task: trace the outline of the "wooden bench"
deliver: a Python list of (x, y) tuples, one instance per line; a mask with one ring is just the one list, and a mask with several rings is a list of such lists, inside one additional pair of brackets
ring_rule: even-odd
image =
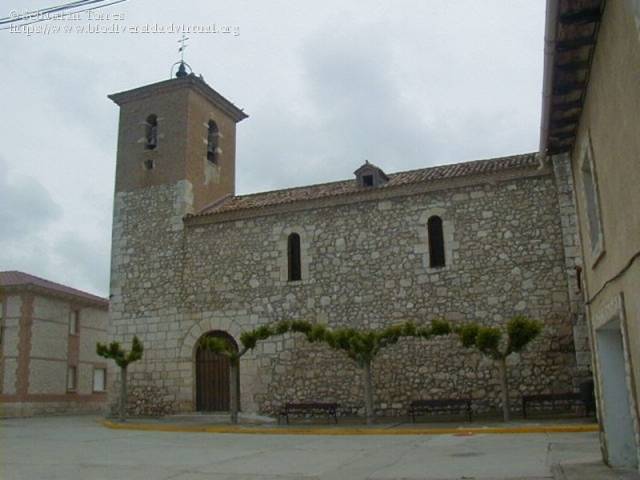
[(412, 420), (415, 424), (415, 416), (421, 413), (425, 414), (436, 413), (465, 413), (467, 416), (469, 421), (472, 421), (471, 399), (439, 399), (437, 400), (415, 400), (410, 403), (409, 410), (409, 414), (412, 418)]
[(565, 393), (545, 394), (524, 395), (522, 398), (522, 409), (523, 417), (527, 419), (527, 409), (533, 406), (542, 409), (556, 410), (560, 407), (568, 409), (572, 407), (584, 407), (585, 412), (585, 416), (588, 415), (588, 408), (584, 401), (583, 395), (579, 393), (569, 392), (563, 392)]
[(315, 414), (319, 413), (326, 414), (328, 419), (333, 416), (334, 421), (337, 425), (337, 411), (338, 403), (307, 402), (305, 403), (286, 403), (280, 413), (280, 415), (286, 419), (286, 423), (289, 424), (289, 415), (308, 414)]

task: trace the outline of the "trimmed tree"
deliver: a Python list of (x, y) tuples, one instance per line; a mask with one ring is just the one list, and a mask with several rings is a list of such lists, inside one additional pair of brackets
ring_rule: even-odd
[(121, 421), (125, 421), (126, 417), (127, 397), (128, 397), (127, 384), (127, 369), (130, 364), (141, 359), (143, 355), (143, 345), (135, 335), (132, 341), (131, 351), (127, 352), (122, 349), (121, 345), (117, 342), (111, 342), (108, 346), (105, 344), (97, 343), (96, 347), (96, 351), (98, 355), (105, 358), (114, 360), (117, 366), (120, 367), (121, 384), (120, 393), (120, 404), (119, 413)]
[(240, 337), (241, 348), (237, 351), (224, 339), (217, 337), (204, 337), (200, 342), (201, 347), (228, 357), (230, 361), (230, 414), (232, 423), (238, 423), (238, 390), (239, 362), (241, 357), (256, 347), (258, 341), (289, 332), (302, 333), (310, 343), (324, 342), (334, 349), (343, 351), (354, 360), (362, 372), (364, 388), (366, 423), (374, 423), (374, 400), (371, 367), (372, 361), (381, 349), (396, 343), (402, 336), (428, 338), (437, 335), (445, 335), (451, 333), (451, 328), (448, 322), (436, 319), (429, 327), (417, 327), (412, 321), (389, 327), (380, 331), (365, 330), (361, 331), (350, 328), (329, 329), (324, 325), (301, 320), (288, 321), (284, 320), (272, 325), (264, 325), (250, 331), (243, 332)]
[(391, 326), (379, 331), (367, 330), (358, 330), (351, 328), (340, 328), (332, 330), (321, 324), (312, 325), (307, 323), (292, 325), (292, 331), (300, 331), (305, 334), (308, 341), (312, 343), (317, 342), (324, 342), (334, 349), (344, 351), (356, 364), (361, 371), (364, 388), (364, 399), (366, 422), (372, 424), (375, 418), (373, 385), (371, 368), (373, 360), (382, 349), (398, 342), (401, 337), (417, 337), (428, 339), (437, 335), (446, 335), (452, 332), (448, 322), (441, 320), (434, 320), (429, 327), (419, 327), (410, 321), (399, 325)]
[(513, 353), (521, 352), (530, 342), (538, 336), (542, 329), (542, 323), (522, 316), (516, 316), (507, 322), (507, 337), (503, 339), (503, 332), (500, 328), (481, 326), (474, 323), (466, 324), (457, 328), (456, 332), (465, 348), (475, 348), (485, 355), (496, 361), (499, 371), (503, 412), (503, 418), (506, 423), (510, 418), (507, 361), (507, 357)]

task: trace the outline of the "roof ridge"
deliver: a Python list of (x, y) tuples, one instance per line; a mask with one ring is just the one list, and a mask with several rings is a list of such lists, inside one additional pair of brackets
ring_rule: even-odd
[(289, 187), (275, 189), (249, 193), (247, 194), (235, 195), (231, 198), (244, 198), (258, 195), (262, 195), (285, 191), (288, 191), (302, 189), (307, 189), (313, 187), (321, 187), (329, 185), (333, 185), (353, 181), (350, 179), (343, 179), (334, 181), (317, 183), (305, 185)]
[[(402, 170), (386, 174), (391, 178), (403, 174), (408, 174), (421, 171), (438, 168), (465, 166), (487, 162), (519, 158), (536, 155), (538, 152), (528, 152), (530, 153), (510, 155), (502, 157), (496, 157), (484, 159), (471, 160), (446, 164), (442, 164), (419, 168), (406, 170)], [(319, 187), (347, 182), (351, 182), (353, 179), (338, 180), (298, 186), (279, 188), (238, 195), (234, 195), (230, 198), (244, 198), (253, 196), (300, 189), (307, 189), (313, 187)], [(204, 209), (212, 207), (211, 204)]]
[[(269, 190), (240, 195), (235, 195), (220, 203), (206, 206), (196, 213), (188, 216), (206, 216), (230, 210), (239, 210), (255, 208), (263, 206), (281, 204), (351, 194), (361, 191), (363, 187), (358, 186), (354, 179), (343, 179), (335, 181)], [(503, 170), (529, 168), (533, 166), (537, 157), (537, 151), (528, 153), (489, 158), (439, 165), (434, 165), (417, 169), (399, 171), (388, 174), (389, 182), (375, 188), (388, 188), (432, 181), (437, 181), (460, 177), (490, 174)]]
[(459, 162), (444, 164), (435, 165), (427, 167), (399, 171), (387, 174), (390, 177), (402, 174), (407, 174), (427, 170), (436, 168), (457, 167), (467, 166), (471, 164), (479, 164), (485, 162), (493, 162), (503, 160), (520, 158), (522, 157), (535, 156), (538, 152), (529, 152), (529, 153), (509, 155), (500, 157), (495, 157), (482, 159), (470, 160)]

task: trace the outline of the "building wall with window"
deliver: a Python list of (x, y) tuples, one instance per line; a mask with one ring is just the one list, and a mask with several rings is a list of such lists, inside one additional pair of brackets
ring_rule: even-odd
[[(145, 344), (145, 358), (130, 366), (130, 413), (149, 415), (196, 410), (198, 339), (215, 331), (231, 335), (237, 343), (243, 330), (283, 319), (305, 319), (334, 327), (377, 328), (408, 320), (423, 324), (442, 316), (457, 324), (470, 320), (501, 327), (515, 314), (543, 320), (544, 332), (525, 354), (511, 358), (512, 403), (516, 409), (522, 394), (571, 391), (589, 374), (577, 367), (573, 327), (576, 315), (568, 295), (575, 257), (566, 246), (575, 246), (574, 237), (565, 232), (560, 212), (558, 179), (550, 167), (542, 167), (534, 154), (478, 162), (477, 172), (437, 181), (420, 181), (395, 188), (345, 181), (352, 195), (323, 195), (311, 200), (291, 200), (275, 206), (231, 209), (223, 200), (210, 214), (195, 215), (189, 180), (119, 190), (115, 199), (111, 286), (110, 337), (128, 346), (134, 334)], [(321, 345), (309, 345), (299, 336), (289, 334), (263, 342), (242, 358), (240, 368), (241, 404), (243, 411), (273, 413), (286, 401), (337, 401), (343, 413), (354, 413), (362, 408), (360, 376), (350, 359)], [(474, 397), (483, 408), (499, 408), (499, 385), (495, 364), (475, 352), (463, 350), (454, 338), (430, 341), (405, 340), (383, 352), (373, 364), (377, 411), (389, 415), (405, 414), (409, 401), (418, 398)], [(432, 265), (428, 221), (438, 217), (440, 226), (444, 265)], [(299, 280), (291, 277), (291, 234), (299, 236)], [(116, 371), (109, 372), (111, 404), (117, 403)], [(258, 195), (233, 197), (232, 203), (257, 199)], [(451, 166), (452, 171), (466, 171), (466, 164)], [(271, 194), (288, 196), (289, 190)], [(310, 186), (291, 190), (299, 193)]]
[[(603, 450), (608, 461), (615, 465), (637, 466), (640, 453), (639, 401), (640, 395), (640, 210), (640, 134), (639, 126), (640, 94), (638, 75), (640, 68), (640, 17), (637, 2), (623, 0), (606, 2), (594, 50), (589, 79), (574, 146), (570, 154), (575, 182), (578, 217), (584, 263), (584, 293), (587, 305), (596, 370), (598, 400), (600, 407), (600, 422), (603, 428)], [(612, 363), (618, 355), (621, 363)]]
[[(355, 179), (247, 195), (234, 195), (235, 127), (246, 115), (195, 75), (188, 75), (109, 96), (121, 107), (114, 206), (109, 337), (129, 347), (134, 334), (144, 343), (145, 357), (129, 367), (130, 414), (159, 415), (229, 404), (220, 373), (229, 365), (199, 351), (199, 339), (212, 334), (239, 344), (241, 332), (282, 319), (302, 319), (329, 325), (375, 329), (410, 320), (422, 325), (442, 316), (456, 324), (473, 321), (502, 327), (516, 314), (542, 320), (544, 331), (527, 351), (510, 359), (511, 400), (516, 409), (523, 394), (574, 391), (581, 380), (589, 377), (584, 331), (577, 335), (581, 309), (575, 300), (577, 248), (573, 203), (565, 205), (572, 192), (570, 176), (541, 162), (535, 153), (388, 174), (368, 161), (354, 172)], [(308, 345), (300, 335), (289, 334), (259, 343), (256, 349), (243, 356), (240, 365), (241, 407), (246, 412), (275, 413), (283, 403), (293, 401), (335, 401), (343, 414), (362, 410), (361, 377), (350, 359), (322, 345)], [(475, 352), (465, 351), (453, 337), (429, 341), (406, 339), (382, 352), (373, 364), (376, 409), (383, 414), (404, 415), (411, 399), (473, 397), (479, 409), (500, 408), (497, 365)], [(145, 149), (145, 120), (151, 112), (158, 116), (157, 148)], [(217, 124), (219, 155), (210, 159), (209, 124)], [(117, 404), (117, 377), (114, 366), (108, 373), (110, 405)]]
[(0, 416), (8, 417), (44, 414), (97, 412), (103, 409), (106, 401), (105, 384), (106, 361), (95, 354), (96, 342), (106, 340), (107, 317), (107, 300), (89, 302), (85, 299), (69, 297), (65, 298), (42, 289), (38, 290), (28, 285), (0, 285), (0, 297), (2, 328), (2, 347), (0, 363)]

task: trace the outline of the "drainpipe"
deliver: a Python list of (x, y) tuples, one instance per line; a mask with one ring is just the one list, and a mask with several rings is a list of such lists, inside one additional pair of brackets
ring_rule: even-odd
[(546, 153), (549, 128), (549, 116), (551, 108), (555, 46), (557, 25), (557, 20), (560, 0), (547, 0), (546, 5), (545, 37), (544, 50), (544, 59), (543, 82), (542, 101), (539, 152), (546, 158)]

